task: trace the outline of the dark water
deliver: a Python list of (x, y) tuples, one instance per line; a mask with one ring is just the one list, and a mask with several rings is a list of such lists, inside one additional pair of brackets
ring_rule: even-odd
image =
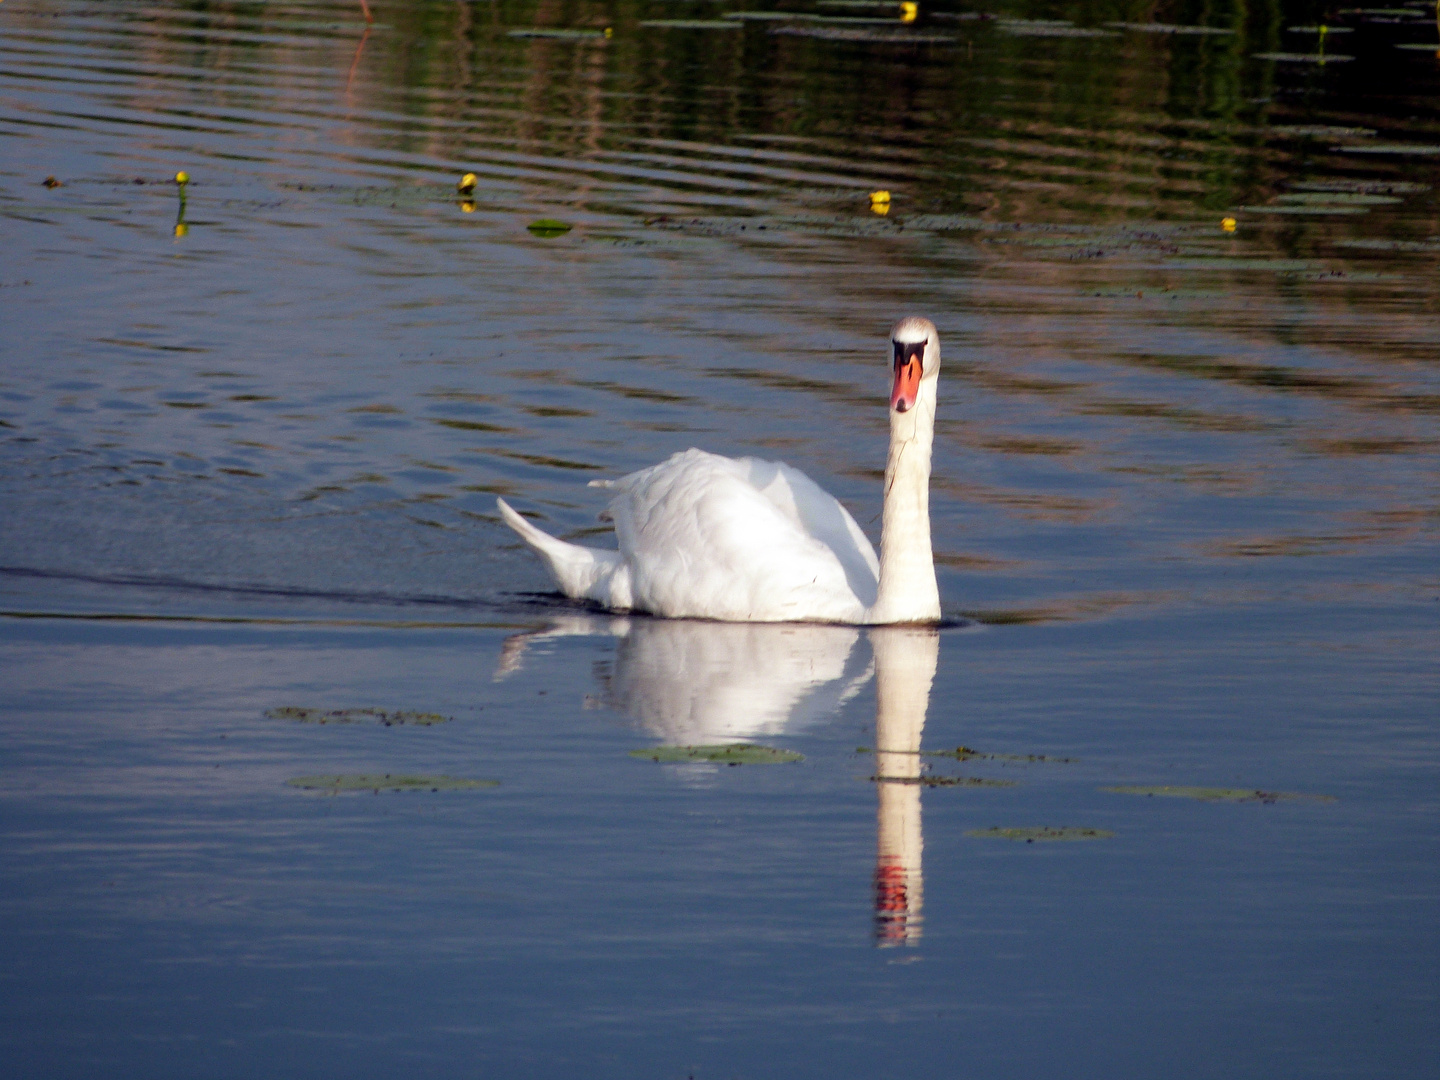
[[(1440, 642), (1440, 57), (1433, 5), (1346, 13), (1317, 4), (1014, 4), (972, 9), (785, 3), (807, 19), (741, 19), (738, 27), (644, 26), (652, 20), (720, 21), (740, 0), (543, 4), (379, 1), (368, 33), (356, 3), (4, 2), (0, 22), (0, 1046), (15, 1075), (879, 1076), (1419, 1076), (1439, 1066)], [(564, 536), (586, 538), (604, 501), (584, 486), (690, 447), (786, 459), (838, 495), (874, 535), (886, 433), (884, 332), (902, 312), (934, 317), (945, 346), (932, 507), (943, 603), (958, 624), (934, 635), (608, 619), (563, 608), (493, 510), (500, 493)], [(497, 779), (486, 791), (324, 795), (286, 781), (350, 772)], [(744, 740), (805, 754), (791, 765), (658, 764), (629, 754), (656, 745)], [(433, 711), (442, 724), (304, 723), (264, 715), (279, 706)], [(1242, 803), (1105, 790), (1158, 785), (1265, 793)], [(984, 830), (1040, 827), (1114, 834), (1066, 842), (996, 839)], [(1207, 34), (1141, 31), (1123, 23), (1209, 26)], [(540, 217), (574, 226), (553, 238), (526, 231)], [(921, 777), (1011, 782), (926, 787)], [(964, 744), (989, 757), (922, 756)]]

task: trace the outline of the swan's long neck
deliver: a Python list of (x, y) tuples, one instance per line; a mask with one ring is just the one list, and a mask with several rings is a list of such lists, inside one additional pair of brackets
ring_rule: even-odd
[(879, 579), (876, 602), (868, 611), (866, 621), (873, 624), (938, 621), (941, 613), (932, 550), (928, 501), (936, 399), (936, 378), (922, 380), (914, 407), (903, 413), (890, 409), (891, 435), (885, 478)]

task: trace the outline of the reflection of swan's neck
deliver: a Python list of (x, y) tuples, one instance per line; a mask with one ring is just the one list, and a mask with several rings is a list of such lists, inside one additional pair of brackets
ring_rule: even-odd
[(932, 622), (940, 619), (940, 604), (933, 559), (928, 503), (936, 398), (936, 378), (922, 379), (914, 407), (903, 413), (890, 409), (891, 437), (886, 469), (878, 590), (875, 604), (867, 613), (867, 623)]
[(877, 704), (876, 733), (876, 776), (878, 793), (876, 886), (876, 932), (881, 944), (913, 943), (920, 937), (920, 914), (923, 904), (921, 785), (916, 782), (921, 773), (920, 745), (930, 692), (938, 662), (939, 635), (934, 630), (878, 628), (869, 633), (875, 657)]

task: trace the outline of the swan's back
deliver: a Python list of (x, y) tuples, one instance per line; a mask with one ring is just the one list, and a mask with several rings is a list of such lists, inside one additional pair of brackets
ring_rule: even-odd
[(749, 458), (731, 459), (693, 449), (606, 485), (618, 492), (610, 506), (622, 557), (629, 568), (634, 607), (664, 616), (751, 621), (808, 620), (858, 622), (875, 599), (879, 565), (873, 547), (845, 508), (801, 472), (783, 464)]

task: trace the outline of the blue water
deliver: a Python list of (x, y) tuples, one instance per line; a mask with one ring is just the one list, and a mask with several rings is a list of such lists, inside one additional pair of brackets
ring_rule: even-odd
[[(467, 1075), (718, 1076), (1417, 1076), (1440, 1065), (1438, 545), (1440, 510), (1439, 69), (1433, 16), (1338, 16), (1326, 64), (1253, 56), (1314, 51), (1318, 7), (995, 5), (1006, 20), (926, 7), (914, 27), (748, 19), (743, 30), (643, 27), (652, 18), (714, 19), (734, 3), (379, 3), (369, 33), (352, 3), (198, 5), (9, 0), (0, 8), (0, 991), (0, 1053), (19, 1076)], [(689, 447), (783, 459), (807, 471), (877, 534), (889, 323), (910, 310), (935, 318), (945, 347), (932, 508), (946, 628), (911, 638), (843, 628), (724, 626), (609, 617), (565, 606), (493, 511), (499, 493), (560, 535), (606, 544), (590, 479), (617, 476)], [(326, 794), (287, 783), (306, 776), (389, 773), (499, 781), (481, 790)], [(778, 765), (657, 764), (646, 749), (745, 740), (804, 755)], [(411, 709), (450, 718), (433, 726), (294, 722), (267, 710)], [(1224, 789), (1248, 802), (1108, 791), (1124, 786)], [(995, 838), (985, 829), (1098, 830), (1074, 842)], [(1232, 32), (1161, 35), (1105, 25), (1158, 19)], [(510, 29), (604, 29), (611, 38), (513, 38)], [(793, 3), (827, 19), (892, 13)], [(548, 239), (525, 229), (542, 216), (575, 226)]]

